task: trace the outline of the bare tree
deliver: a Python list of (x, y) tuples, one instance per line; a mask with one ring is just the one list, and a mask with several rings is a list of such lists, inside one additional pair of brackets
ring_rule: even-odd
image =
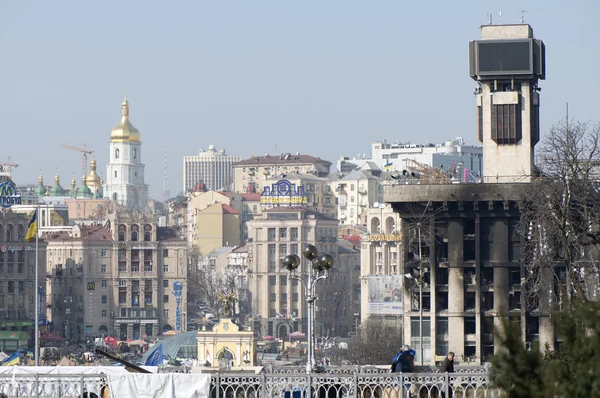
[(525, 266), (526, 300), (528, 309), (549, 309), (556, 305), (561, 306), (574, 297), (584, 300), (594, 299), (598, 296), (597, 285), (599, 270), (600, 228), (600, 193), (599, 189), (600, 169), (600, 126), (564, 121), (551, 128), (537, 157), (539, 172), (526, 192), (521, 207), (522, 215), (521, 224), (524, 246), (522, 251)]
[(380, 321), (369, 318), (362, 326), (359, 331), (348, 343), (348, 349), (340, 352), (342, 357), (353, 365), (374, 365), (391, 364), (392, 357), (402, 348), (402, 334), (392, 335), (382, 326)]

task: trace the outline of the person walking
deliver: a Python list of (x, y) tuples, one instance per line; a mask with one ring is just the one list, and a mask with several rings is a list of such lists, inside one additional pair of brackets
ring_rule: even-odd
[[(415, 351), (411, 349), (409, 345), (404, 345), (399, 353), (395, 355), (392, 360), (391, 373), (414, 373), (415, 369), (414, 360), (415, 355)], [(406, 397), (410, 398), (411, 394), (411, 384), (404, 381), (404, 375), (399, 378), (399, 383), (402, 383), (404, 388), (406, 392)]]
[[(441, 373), (454, 373), (454, 359), (455, 355), (454, 352), (449, 352), (442, 362), (440, 369)], [(448, 383), (448, 398), (452, 398), (453, 394), (452, 389), (452, 387), (450, 383)], [(445, 391), (443, 391), (442, 392), (442, 397), (446, 398)], [(446, 383), (444, 383), (443, 388), (445, 390), (446, 388)]]

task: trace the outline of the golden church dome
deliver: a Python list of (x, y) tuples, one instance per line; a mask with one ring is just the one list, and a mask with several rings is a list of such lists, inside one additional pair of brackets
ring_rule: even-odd
[(94, 192), (101, 184), (101, 180), (99, 176), (96, 171), (97, 165), (96, 160), (92, 158), (91, 163), (91, 169), (89, 174), (86, 179), (86, 184), (89, 188), (94, 189)]
[(111, 142), (140, 142), (140, 133), (131, 123), (129, 119), (129, 105), (126, 95), (122, 104), (122, 117), (120, 122), (118, 126), (113, 129), (111, 133)]

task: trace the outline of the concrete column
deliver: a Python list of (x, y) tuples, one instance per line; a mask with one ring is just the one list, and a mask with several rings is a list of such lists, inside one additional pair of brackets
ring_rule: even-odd
[(127, 324), (127, 338), (129, 339), (133, 339), (133, 324)]
[(430, 262), (428, 266), (430, 273), (430, 310), (429, 314), (430, 318), (431, 340), (431, 350), (430, 365), (434, 366), (435, 364), (437, 337), (436, 328), (437, 324), (436, 295), (436, 282), (435, 273), (436, 265), (438, 260), (436, 254), (436, 239), (432, 238), (435, 236), (435, 221), (434, 217), (431, 217), (429, 226), (430, 248)]
[(201, 364), (203, 364), (204, 361), (206, 361), (206, 351), (205, 338), (201, 338), (203, 339), (198, 338), (198, 349), (199, 351), (197, 355), (198, 355), (198, 359)]
[[(509, 288), (507, 263), (509, 259), (508, 242), (509, 242), (508, 223), (507, 219), (503, 218), (494, 220), (493, 231), (493, 245), (491, 255), (494, 267), (494, 311), (496, 315), (494, 322), (495, 329), (501, 328), (502, 324), (502, 319), (499, 315), (507, 316), (508, 312), (508, 292)], [(494, 341), (494, 351), (497, 352), (501, 347), (497, 338)]]
[(153, 324), (152, 327), (152, 333), (153, 337), (157, 337), (159, 334), (159, 325), (157, 324)]
[(464, 330), (464, 320), (463, 316), (464, 310), (464, 275), (462, 265), (463, 260), (464, 226), (462, 220), (449, 220), (448, 225), (449, 278), (448, 285), (448, 310), (449, 314), (448, 319), (449, 332), (448, 336), (449, 350), (455, 352), (459, 357), (464, 354), (464, 345), (465, 341)]
[(475, 355), (477, 359), (476, 362), (479, 366), (481, 364), (482, 348), (482, 317), (483, 315), (481, 311), (481, 271), (483, 266), (481, 258), (481, 224), (480, 215), (477, 213), (475, 221), (475, 242), (476, 264), (476, 307), (475, 311), (476, 333), (476, 348)]

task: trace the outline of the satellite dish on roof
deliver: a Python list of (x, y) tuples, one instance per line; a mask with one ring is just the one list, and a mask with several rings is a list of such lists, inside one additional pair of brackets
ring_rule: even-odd
[(379, 208), (379, 202), (374, 202), (373, 206), (376, 208)]

